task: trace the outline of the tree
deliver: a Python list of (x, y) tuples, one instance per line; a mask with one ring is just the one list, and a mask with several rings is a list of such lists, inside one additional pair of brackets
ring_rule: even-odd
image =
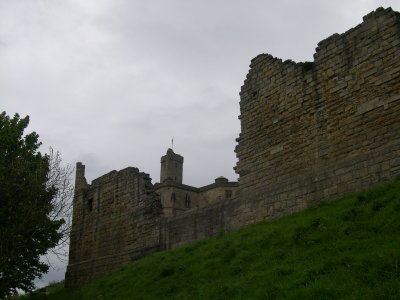
[(68, 224), (62, 216), (68, 209), (67, 195), (70, 191), (64, 187), (69, 187), (66, 173), (64, 169), (60, 168), (60, 157), (58, 152), (50, 151), (50, 155), (43, 155), (38, 150), (41, 144), (38, 140), (39, 136), (34, 132), (23, 136), (25, 128), (29, 125), (29, 117), (21, 118), (17, 113), (12, 119), (3, 112), (0, 116), (0, 299), (16, 293), (18, 289), (28, 291), (34, 289), (33, 280), (48, 271), (49, 265), (40, 261), (40, 257), (61, 243), (65, 242)]
[(50, 147), (48, 156), (49, 160), (49, 168), (47, 186), (52, 187), (56, 189), (56, 193), (52, 200), (52, 206), (53, 208), (49, 215), (49, 218), (54, 221), (63, 219), (63, 222), (58, 231), (60, 233), (61, 237), (56, 246), (50, 249), (48, 253), (57, 256), (61, 261), (65, 261), (68, 255), (67, 247), (65, 246), (69, 245), (69, 235), (71, 230), (72, 212), (72, 200), (74, 192), (74, 187), (71, 180), (72, 174), (74, 170), (70, 165), (63, 165), (60, 152), (56, 151)]

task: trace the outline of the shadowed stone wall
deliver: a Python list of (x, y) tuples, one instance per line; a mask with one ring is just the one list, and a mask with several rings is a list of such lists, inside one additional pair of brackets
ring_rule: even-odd
[(69, 263), (66, 275), (66, 287), (78, 286), (100, 277), (149, 253), (162, 250), (160, 245), (160, 228), (161, 204), (155, 192), (148, 174), (141, 173), (135, 168), (127, 168), (118, 172), (113, 171), (93, 181), (91, 185), (86, 184), (84, 177), (84, 166), (78, 162), (77, 168), (72, 231), (70, 237)]

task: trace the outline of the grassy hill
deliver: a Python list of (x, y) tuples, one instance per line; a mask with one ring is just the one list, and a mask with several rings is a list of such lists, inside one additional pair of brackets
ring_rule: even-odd
[(76, 290), (66, 290), (54, 287), (52, 292), (47, 295), (38, 292), (22, 299), (77, 299), (81, 300), (104, 299), (400, 299), (400, 179), (390, 184), (332, 202), (324, 203), (300, 213), (286, 217), (276, 221), (254, 224), (234, 233), (222, 234), (213, 239), (194, 243), (171, 251), (153, 254), (101, 279)]

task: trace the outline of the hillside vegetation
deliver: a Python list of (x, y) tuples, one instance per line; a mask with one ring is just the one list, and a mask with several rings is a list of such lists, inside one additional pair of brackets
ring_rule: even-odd
[(153, 254), (131, 264), (103, 278), (76, 290), (66, 290), (61, 288), (48, 294), (37, 292), (22, 299), (77, 299), (81, 300), (104, 299), (400, 299), (400, 179), (395, 182), (332, 202), (323, 202), (317, 206), (279, 220), (252, 225), (233, 233), (221, 234), (216, 238), (198, 242), (170, 251)]

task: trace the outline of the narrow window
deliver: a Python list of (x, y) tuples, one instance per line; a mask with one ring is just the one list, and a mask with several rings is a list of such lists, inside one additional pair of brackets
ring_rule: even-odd
[(226, 190), (225, 193), (225, 198), (228, 199), (232, 198), (232, 190)]
[(93, 199), (88, 199), (87, 204), (87, 208), (89, 212), (91, 212), (93, 208)]
[(190, 195), (186, 194), (185, 201), (185, 206), (186, 208), (190, 208), (190, 203), (191, 205), (190, 201), (191, 203), (190, 199)]
[(172, 202), (176, 202), (176, 196), (175, 192), (172, 192), (171, 196), (171, 200)]

